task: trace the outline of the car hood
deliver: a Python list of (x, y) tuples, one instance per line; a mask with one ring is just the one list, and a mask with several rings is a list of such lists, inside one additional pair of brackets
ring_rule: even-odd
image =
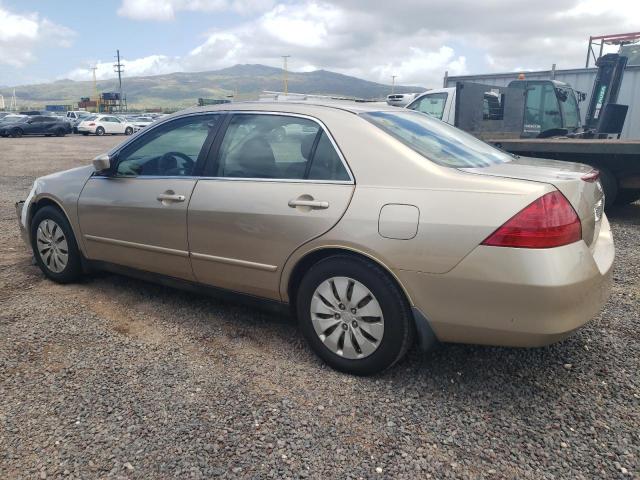
[(587, 244), (591, 246), (592, 242), (598, 236), (604, 207), (604, 194), (599, 181), (584, 181), (583, 177), (594, 170), (593, 167), (584, 164), (526, 157), (519, 157), (510, 162), (483, 167), (465, 168), (460, 170), (471, 173), (518, 179), (550, 184), (559, 190), (569, 201), (577, 213), (582, 223), (583, 238)]

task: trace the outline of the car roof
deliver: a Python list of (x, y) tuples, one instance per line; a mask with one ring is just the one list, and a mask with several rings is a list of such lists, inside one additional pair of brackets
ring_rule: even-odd
[(379, 111), (398, 111), (398, 107), (377, 104), (372, 106), (368, 102), (344, 101), (328, 102), (302, 101), (298, 102), (292, 101), (255, 101), (253, 102), (237, 102), (199, 107), (193, 107), (179, 113), (188, 113), (241, 110), (307, 114), (313, 115), (328, 110), (338, 110), (356, 114)]

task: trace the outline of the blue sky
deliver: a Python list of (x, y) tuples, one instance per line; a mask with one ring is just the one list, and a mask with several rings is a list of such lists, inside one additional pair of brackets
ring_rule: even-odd
[(446, 69), (451, 75), (527, 69), (548, 69), (553, 62), (560, 68), (580, 67), (584, 60), (588, 35), (638, 30), (637, 20), (640, 16), (640, 2), (636, 0), (614, 0), (606, 3), (599, 0), (457, 0), (322, 0), (110, 0), (99, 2), (72, 0), (0, 0), (0, 85), (16, 85), (68, 78), (82, 80), (92, 78), (88, 66), (97, 64), (99, 78), (112, 78), (115, 50), (119, 48), (125, 61), (125, 76), (219, 69), (238, 63), (259, 63), (281, 66), (280, 55), (290, 54), (292, 70), (310, 70), (322, 68), (389, 84), (391, 75), (397, 75), (399, 83), (438, 87)]

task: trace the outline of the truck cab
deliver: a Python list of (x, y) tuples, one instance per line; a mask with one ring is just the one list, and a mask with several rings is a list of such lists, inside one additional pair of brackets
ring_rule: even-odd
[(521, 89), (525, 91), (524, 119), (522, 138), (534, 138), (545, 136), (562, 134), (566, 129), (566, 133), (575, 133), (582, 127), (577, 95), (571, 86), (563, 82), (552, 80), (515, 80), (509, 83), (508, 87)]

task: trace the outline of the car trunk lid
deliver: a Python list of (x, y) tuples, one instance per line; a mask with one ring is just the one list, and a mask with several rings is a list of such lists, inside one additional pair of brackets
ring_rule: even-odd
[(599, 181), (593, 178), (593, 168), (583, 164), (534, 158), (520, 157), (510, 162), (490, 165), (485, 167), (463, 168), (462, 171), (477, 174), (526, 180), (550, 184), (556, 188), (567, 198), (580, 218), (583, 238), (586, 244), (593, 248), (593, 244), (599, 233), (604, 207), (604, 194)]

